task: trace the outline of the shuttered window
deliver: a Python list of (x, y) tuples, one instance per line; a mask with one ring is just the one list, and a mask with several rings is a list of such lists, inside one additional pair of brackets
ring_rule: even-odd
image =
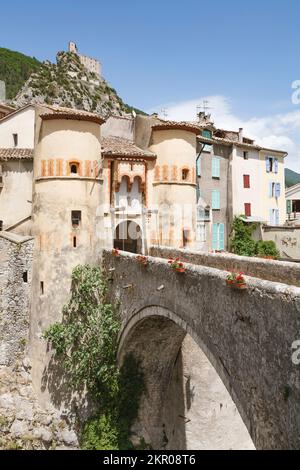
[(250, 188), (250, 175), (243, 175), (243, 182), (244, 188)]
[(213, 226), (212, 248), (214, 250), (218, 250), (218, 251), (226, 249), (225, 248), (225, 224), (221, 223), (214, 223)]
[(220, 210), (220, 191), (216, 190), (213, 190), (212, 193), (212, 209), (215, 210)]
[(244, 206), (245, 212), (245, 216), (247, 217), (251, 217), (251, 204), (249, 203), (245, 203)]
[(213, 157), (212, 160), (212, 177), (215, 178), (220, 178), (220, 159), (217, 157)]

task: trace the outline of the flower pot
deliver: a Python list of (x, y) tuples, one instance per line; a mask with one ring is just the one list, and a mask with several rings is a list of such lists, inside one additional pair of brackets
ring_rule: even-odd
[(186, 269), (184, 268), (173, 268), (174, 271), (178, 273), (185, 273)]
[(230, 288), (235, 281), (227, 279), (226, 282), (227, 286), (230, 286)]
[(233, 287), (238, 290), (243, 290), (247, 289), (247, 287), (246, 283), (235, 283), (234, 282)]

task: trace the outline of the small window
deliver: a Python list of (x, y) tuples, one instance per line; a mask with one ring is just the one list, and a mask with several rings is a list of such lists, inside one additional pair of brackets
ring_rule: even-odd
[(187, 169), (183, 169), (182, 172), (182, 180), (185, 181), (189, 179), (189, 170)]
[(247, 217), (251, 217), (251, 205), (250, 203), (246, 203), (244, 204), (245, 212), (245, 216)]
[(248, 160), (249, 158), (249, 152), (247, 151), (243, 151), (243, 156), (244, 160)]
[(40, 283), (40, 294), (43, 295), (44, 295), (44, 283), (42, 280)]
[(246, 189), (250, 188), (250, 175), (243, 175), (243, 180), (244, 188), (248, 188)]
[(22, 278), (23, 276), (23, 281), (24, 283), (28, 283), (28, 272), (26, 271), (24, 272)]
[(77, 246), (77, 239), (75, 235), (73, 238), (73, 248), (76, 248)]
[(14, 147), (17, 147), (18, 145), (18, 134), (16, 133), (14, 133), (13, 136)]
[(78, 228), (80, 226), (81, 222), (81, 211), (72, 211), (71, 214), (71, 219), (72, 227), (74, 228)]
[(3, 222), (4, 221), (0, 220), (0, 231), (3, 231)]
[(79, 164), (77, 163), (70, 163), (70, 173), (73, 174), (78, 174), (79, 172)]
[(202, 132), (202, 136), (206, 138), (211, 139), (212, 137), (212, 132), (209, 130), (203, 130)]

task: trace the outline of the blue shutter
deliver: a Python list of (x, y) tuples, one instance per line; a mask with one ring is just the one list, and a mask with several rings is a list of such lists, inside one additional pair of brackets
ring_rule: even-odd
[(276, 157), (274, 160), (274, 172), (277, 173), (278, 173), (278, 160)]
[(201, 175), (201, 157), (199, 157), (197, 161), (197, 176), (200, 177)]
[(218, 224), (214, 223), (213, 225), (213, 229), (212, 244), (212, 249), (214, 250), (218, 250)]
[(271, 181), (269, 184), (269, 197), (272, 198), (273, 196), (273, 184)]
[(212, 209), (217, 210), (221, 209), (220, 208), (220, 191), (216, 190), (213, 190), (212, 193)]
[(276, 225), (278, 226), (280, 221), (279, 218), (279, 212), (278, 208), (275, 212), (275, 225)]
[(212, 177), (219, 178), (220, 178), (220, 159), (215, 157), (213, 157), (212, 160)]
[(269, 212), (269, 223), (271, 226), (274, 225), (273, 214), (273, 209), (270, 209)]
[(280, 183), (276, 183), (275, 188), (275, 197), (278, 198), (280, 197), (281, 191), (281, 187)]
[(225, 248), (225, 224), (221, 223), (220, 225), (219, 223), (219, 250), (224, 250)]
[(270, 170), (270, 164), (269, 157), (265, 157), (266, 165), (266, 170), (269, 174)]

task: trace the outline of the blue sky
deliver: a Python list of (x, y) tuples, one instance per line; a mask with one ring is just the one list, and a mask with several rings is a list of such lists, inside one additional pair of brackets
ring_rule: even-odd
[(9, 0), (1, 3), (0, 45), (38, 58), (54, 60), (57, 51), (66, 49), (69, 39), (75, 40), (81, 52), (99, 58), (103, 65), (103, 74), (126, 102), (142, 109), (159, 111), (163, 107), (167, 107), (169, 117), (194, 119), (197, 105), (204, 97), (209, 97), (216, 123), (223, 127), (243, 125), (247, 132), (266, 145), (280, 147), (289, 151), (288, 166), (300, 171), (300, 106), (292, 103), (291, 83), (300, 78), (300, 2), (296, 0), (226, 0), (215, 0), (211, 2), (200, 0), (112, 0), (108, 1), (90, 0), (65, 0), (46, 2), (34, 0)]

